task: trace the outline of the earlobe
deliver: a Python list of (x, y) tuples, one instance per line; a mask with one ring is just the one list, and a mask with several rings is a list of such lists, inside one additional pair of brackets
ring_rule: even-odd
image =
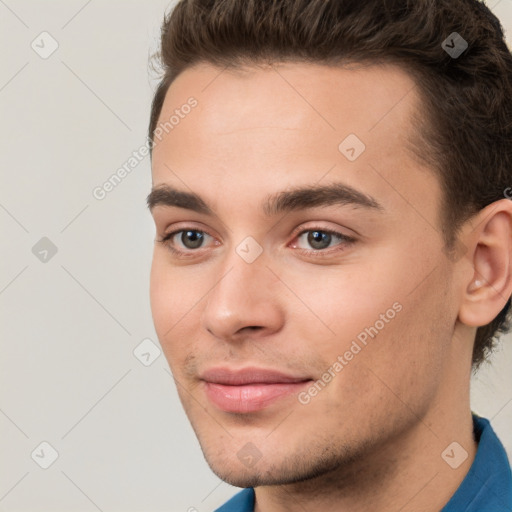
[(496, 317), (505, 305), (512, 293), (512, 201), (503, 199), (489, 205), (477, 214), (475, 227), (465, 237), (468, 247), (472, 248), (467, 254), (473, 269), (470, 278), (466, 284), (459, 312), (459, 320), (466, 325), (477, 327), (487, 325)]

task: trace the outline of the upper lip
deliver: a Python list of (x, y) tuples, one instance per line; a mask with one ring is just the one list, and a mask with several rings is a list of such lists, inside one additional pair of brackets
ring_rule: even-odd
[(257, 384), (288, 383), (296, 383), (311, 380), (309, 377), (288, 375), (278, 371), (270, 369), (251, 367), (236, 370), (227, 368), (217, 367), (206, 370), (200, 374), (199, 379), (212, 383), (236, 386), (237, 385)]

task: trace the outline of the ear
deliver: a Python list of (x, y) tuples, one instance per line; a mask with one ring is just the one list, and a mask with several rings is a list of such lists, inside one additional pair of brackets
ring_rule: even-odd
[(505, 305), (512, 293), (512, 201), (508, 199), (501, 199), (487, 206), (471, 219), (471, 225), (464, 237), (463, 243), (468, 248), (464, 260), (469, 260), (473, 269), (465, 274), (464, 289), (458, 317), (461, 322), (469, 326), (480, 327), (488, 324), (495, 318)]

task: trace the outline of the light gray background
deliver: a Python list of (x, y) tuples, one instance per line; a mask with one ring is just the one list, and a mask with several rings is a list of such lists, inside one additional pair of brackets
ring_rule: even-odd
[[(102, 201), (93, 198), (92, 190), (106, 181), (145, 141), (151, 98), (156, 82), (148, 72), (148, 54), (157, 47), (161, 18), (170, 4), (167, 0), (53, 1), (0, 0), (0, 39), (2, 59), (0, 69), (0, 166), (1, 170), (0, 215), (2, 250), (0, 277), (1, 344), (0, 419), (0, 511), (212, 511), (236, 491), (213, 475), (204, 461), (198, 444), (183, 412), (163, 354), (146, 367), (132, 353), (146, 337), (158, 345), (151, 318), (148, 288), (154, 228), (144, 202), (151, 185), (148, 156)], [(492, 366), (483, 369), (473, 383), (472, 409), (491, 419), (510, 456), (512, 452), (512, 339), (508, 335)], [(512, 0), (495, 1), (489, 4), (512, 36)], [(59, 251), (42, 263), (31, 250), (42, 237), (48, 237)], [(45, 60), (31, 48), (32, 41), (48, 50), (51, 42), (38, 36), (45, 30), (58, 42), (58, 49)], [(38, 446), (46, 440), (60, 455), (47, 470), (35, 463), (49, 460), (49, 449)]]

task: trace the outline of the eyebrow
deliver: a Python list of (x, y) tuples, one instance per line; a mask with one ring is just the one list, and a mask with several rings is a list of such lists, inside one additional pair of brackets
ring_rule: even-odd
[[(302, 186), (284, 190), (266, 197), (262, 204), (262, 210), (266, 216), (272, 216), (282, 213), (318, 207), (335, 205), (359, 207), (381, 211), (385, 209), (372, 196), (365, 194), (350, 186), (340, 183), (333, 183), (326, 185)], [(154, 188), (147, 197), (147, 204), (151, 212), (156, 206), (166, 206), (182, 208), (213, 216), (215, 215), (213, 209), (196, 193), (179, 190), (165, 184)]]

